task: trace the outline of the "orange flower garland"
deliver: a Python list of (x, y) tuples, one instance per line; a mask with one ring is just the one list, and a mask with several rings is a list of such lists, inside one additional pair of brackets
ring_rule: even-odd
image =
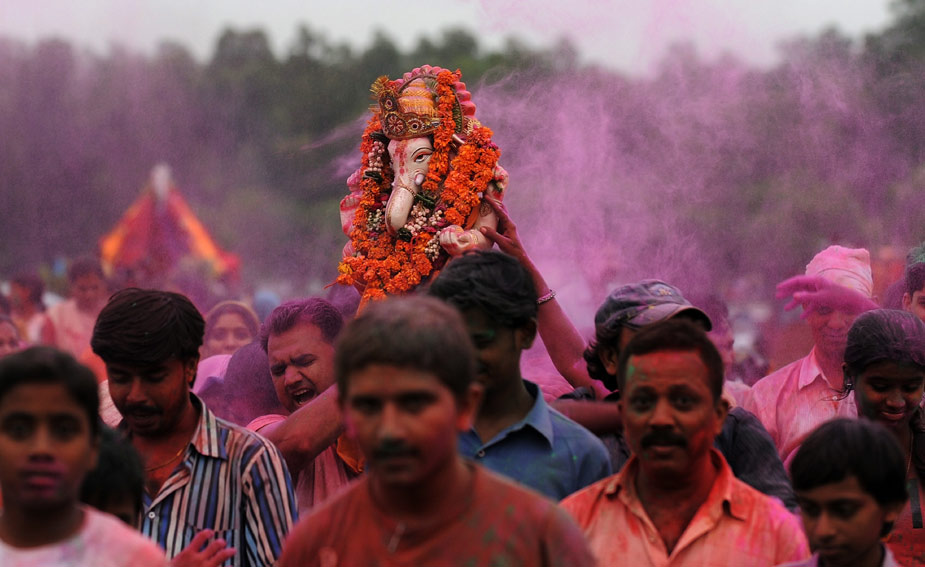
[[(437, 77), (437, 104), (440, 126), (434, 133), (434, 149), (422, 189), (423, 194), (431, 198), (432, 205), (427, 205), (428, 217), (438, 229), (421, 231), (412, 237), (410, 242), (388, 232), (381, 220), (394, 175), (390, 167), (383, 167), (381, 176), (364, 175), (361, 182), (362, 196), (356, 211), (350, 236), (355, 253), (343, 259), (339, 266), (338, 284), (363, 286), (362, 303), (408, 292), (425, 281), (432, 273), (446, 262), (448, 255), (441, 248), (433, 260), (427, 256), (437, 244), (431, 242), (445, 225), (458, 225), (469, 230), (466, 221), (481, 199), (481, 195), (493, 178), (500, 151), (491, 141), (492, 131), (477, 124), (450, 161), (454, 133), (458, 127), (453, 115), (457, 104), (455, 85), (460, 77), (458, 70), (454, 73), (444, 70)], [(362, 170), (365, 174), (370, 168), (369, 155), (382, 128), (377, 114), (368, 123), (361, 142)]]

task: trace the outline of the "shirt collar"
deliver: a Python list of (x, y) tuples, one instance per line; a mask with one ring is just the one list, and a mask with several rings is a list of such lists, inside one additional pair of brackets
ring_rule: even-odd
[(798, 388), (801, 390), (809, 386), (820, 377), (828, 384), (828, 381), (823, 374), (816, 355), (816, 348), (814, 347), (809, 354), (801, 361), (798, 378)]
[(221, 428), (217, 416), (207, 408), (205, 404), (195, 394), (190, 393), (192, 403), (199, 411), (200, 415), (200, 419), (191, 439), (191, 445), (202, 455), (224, 460), (228, 459), (226, 448), (221, 435)]
[[(746, 520), (748, 512), (748, 503), (743, 501), (734, 490), (734, 473), (720, 452), (716, 448), (711, 448), (710, 458), (719, 470), (706, 502), (709, 506), (717, 507), (709, 512), (717, 517), (724, 512), (739, 520)], [(619, 473), (610, 478), (605, 486), (604, 494), (611, 498), (620, 498), (628, 507), (632, 507), (633, 503), (638, 501), (635, 485), (635, 481), (639, 472), (639, 464), (637, 455), (632, 455)]]
[[(220, 434), (219, 418), (209, 410), (199, 397), (190, 392), (191, 402), (199, 414), (199, 420), (191, 438), (190, 443), (197, 452), (205, 456), (227, 460), (228, 455)], [(118, 424), (117, 429), (127, 435), (131, 434), (124, 419)]]
[(552, 448), (554, 441), (554, 433), (549, 408), (544, 399), (537, 385), (527, 380), (523, 380), (525, 386), (529, 394), (534, 397), (534, 403), (530, 410), (525, 417), (510, 429), (515, 429), (526, 425), (530, 426), (542, 435)]

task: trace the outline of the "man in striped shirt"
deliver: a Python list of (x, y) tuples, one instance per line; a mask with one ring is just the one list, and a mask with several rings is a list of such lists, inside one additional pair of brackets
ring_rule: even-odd
[(124, 418), (120, 426), (145, 461), (146, 490), (139, 530), (162, 546), (171, 560), (202, 551), (189, 545), (200, 532), (210, 533), (210, 542), (221, 541), (234, 552), (229, 564), (237, 566), (274, 565), (297, 514), (290, 476), (280, 453), (268, 440), (217, 417), (189, 390), (195, 376), (204, 327), (203, 317), (185, 296), (169, 292), (130, 288), (114, 294), (97, 319), (90, 346), (105, 362), (113, 402)]

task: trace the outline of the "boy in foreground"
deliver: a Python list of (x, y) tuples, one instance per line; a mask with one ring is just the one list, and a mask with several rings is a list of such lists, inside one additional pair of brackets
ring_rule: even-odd
[(69, 355), (48, 347), (35, 347), (0, 359), (0, 486), (4, 496), (3, 511), (0, 515), (0, 564), (9, 567), (52, 565), (65, 567), (164, 566), (168, 563), (162, 550), (116, 518), (79, 503), (78, 498), (82, 479), (96, 464), (100, 442), (97, 383), (92, 372), (78, 363)]
[(281, 561), (281, 566), (353, 566), (374, 564), (472, 566), (489, 565), (586, 566), (595, 564), (580, 531), (554, 503), (458, 456), (456, 444), (458, 432), (471, 429), (481, 396), (481, 388), (473, 382), (475, 355), (464, 324), (455, 309), (433, 298), (411, 297), (372, 304), (346, 328), (336, 347), (335, 372), (348, 434), (355, 439), (366, 459), (368, 474), (299, 523), (288, 540)]
[(791, 464), (791, 476), (800, 507), (805, 531), (814, 555), (807, 560), (787, 564), (783, 567), (895, 567), (899, 565), (881, 539), (889, 534), (907, 499), (906, 487), (904, 482), (906, 465), (902, 450), (892, 434), (882, 426), (865, 420), (837, 419), (824, 423), (808, 436), (799, 449)]

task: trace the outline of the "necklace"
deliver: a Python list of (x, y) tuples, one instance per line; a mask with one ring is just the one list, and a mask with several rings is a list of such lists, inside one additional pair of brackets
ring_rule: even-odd
[(159, 465), (152, 467), (146, 468), (144, 472), (149, 472), (157, 470), (162, 468), (168, 465), (173, 462), (180, 457), (186, 448), (186, 444), (180, 448), (180, 450), (168, 460)]

